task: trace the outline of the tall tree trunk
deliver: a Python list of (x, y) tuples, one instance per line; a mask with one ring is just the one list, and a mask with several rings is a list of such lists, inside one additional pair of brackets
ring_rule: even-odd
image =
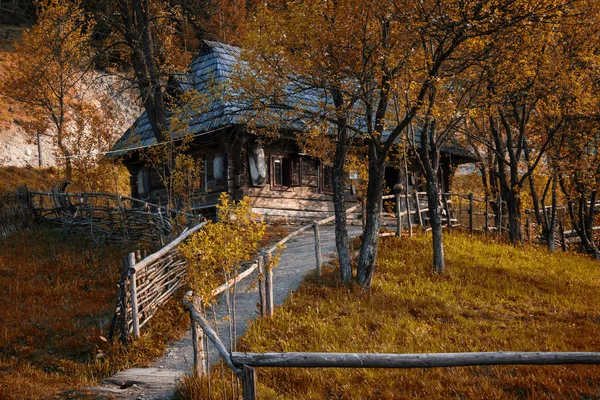
[(522, 241), (522, 233), (521, 210), (521, 201), (519, 192), (513, 189), (504, 192), (505, 196), (503, 196), (507, 206), (508, 227), (509, 239), (511, 243), (518, 243)]
[(370, 287), (373, 277), (377, 254), (379, 235), (381, 207), (381, 200), (383, 195), (383, 191), (385, 163), (385, 158), (381, 159), (374, 145), (372, 142), (369, 146), (369, 181), (367, 186), (366, 203), (366, 223), (363, 232), (363, 239), (359, 259), (356, 279), (359, 285), (365, 288)]
[(333, 173), (333, 193), (335, 224), (335, 235), (336, 247), (340, 264), (340, 276), (343, 283), (347, 285), (351, 284), (352, 275), (351, 262), (349, 250), (349, 242), (347, 228), (346, 210), (344, 194), (344, 186), (345, 178), (344, 163), (347, 151), (347, 146), (343, 143), (338, 142), (336, 146), (336, 150), (334, 158)]
[(429, 211), (429, 215), (432, 231), (433, 263), (433, 267), (434, 271), (440, 274), (444, 272), (445, 266), (442, 229), (441, 212), (441, 207), (439, 199), (439, 189), (435, 177), (432, 181), (428, 180), (427, 185), (427, 195)]
[(428, 122), (425, 123), (421, 135), (421, 142), (419, 151), (419, 155), (425, 174), (430, 223), (432, 230), (433, 262), (433, 267), (434, 271), (440, 274), (444, 272), (445, 266), (442, 229), (440, 196), (438, 183), (439, 159), (439, 150), (436, 145), (435, 136), (436, 125), (434, 120), (429, 129)]
[(167, 123), (166, 108), (159, 67), (155, 55), (154, 48), (155, 44), (151, 24), (151, 13), (148, 0), (117, 0), (123, 25), (123, 33), (126, 41), (131, 50), (130, 55), (137, 83), (145, 110), (157, 141), (162, 142), (167, 141)]

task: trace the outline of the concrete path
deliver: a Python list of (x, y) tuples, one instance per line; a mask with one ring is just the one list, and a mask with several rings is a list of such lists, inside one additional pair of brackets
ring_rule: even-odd
[[(93, 390), (105, 393), (108, 398), (121, 399), (167, 400), (172, 398), (178, 378), (192, 370), (193, 356), (190, 331), (185, 338), (169, 347), (164, 355), (150, 368), (135, 368), (120, 372), (104, 381), (101, 387), (93, 388)], [(308, 232), (300, 235), (287, 244), (281, 253), (279, 265), (273, 270), (274, 300), (276, 306), (284, 302), (291, 292), (297, 289), (306, 274), (315, 269), (316, 264), (313, 233), (310, 229)], [(258, 317), (258, 289), (254, 283), (257, 277), (256, 272), (238, 284), (236, 298), (236, 319), (237, 339), (247, 331), (249, 321)], [(324, 263), (336, 257), (333, 226), (323, 226), (321, 230), (321, 244)], [(229, 348), (228, 321), (222, 319), (227, 315), (226, 302), (221, 298), (214, 310), (217, 316), (216, 328), (223, 343)], [(209, 361), (212, 366), (218, 361), (218, 356), (213, 347), (209, 345)], [(361, 227), (349, 226), (348, 230), (351, 237), (361, 234)], [(208, 309), (207, 314), (208, 320), (213, 321), (213, 312)]]

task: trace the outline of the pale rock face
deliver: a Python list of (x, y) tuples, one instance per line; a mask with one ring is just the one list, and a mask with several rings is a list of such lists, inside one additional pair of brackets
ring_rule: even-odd
[[(37, 139), (35, 135), (27, 131), (18, 123), (19, 115), (15, 114), (13, 108), (8, 107), (8, 116), (4, 116), (3, 120), (0, 126), (0, 166), (15, 166), (19, 167), (30, 166), (38, 167), (39, 161)], [(136, 117), (141, 113), (140, 108), (136, 103), (135, 96), (131, 91), (123, 94), (114, 93), (114, 105), (117, 111), (119, 124), (118, 132), (122, 134), (134, 122)], [(108, 75), (101, 75), (96, 73), (94, 84), (86, 94), (93, 98), (101, 93), (109, 92), (112, 94), (117, 90), (114, 83), (116, 78)], [(51, 138), (47, 136), (41, 136), (41, 142), (43, 167), (57, 166), (56, 153), (56, 147)]]

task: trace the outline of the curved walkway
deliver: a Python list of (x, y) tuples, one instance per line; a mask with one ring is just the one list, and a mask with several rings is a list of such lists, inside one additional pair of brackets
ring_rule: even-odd
[[(120, 372), (104, 381), (102, 386), (94, 389), (116, 399), (151, 399), (156, 400), (171, 399), (174, 393), (176, 380), (183, 375), (191, 371), (193, 364), (193, 353), (190, 331), (185, 338), (169, 347), (164, 356), (154, 363), (151, 368), (135, 368)], [(290, 241), (282, 251), (279, 264), (273, 271), (274, 301), (276, 306), (284, 302), (291, 292), (297, 289), (306, 275), (316, 267), (313, 231), (309, 230)], [(237, 340), (247, 329), (249, 321), (259, 317), (257, 285), (252, 285), (256, 280), (256, 272), (238, 284), (236, 296), (236, 318)], [(333, 226), (322, 226), (320, 231), (323, 263), (335, 258), (335, 239)], [(217, 324), (216, 328), (223, 343), (229, 348), (228, 322), (222, 318), (227, 315), (227, 308), (224, 301), (219, 301), (214, 310), (217, 315)], [(209, 345), (209, 361), (212, 366), (218, 361), (218, 356), (213, 347)], [(361, 226), (348, 226), (350, 238), (361, 234)], [(212, 312), (208, 311), (208, 319), (212, 321)]]

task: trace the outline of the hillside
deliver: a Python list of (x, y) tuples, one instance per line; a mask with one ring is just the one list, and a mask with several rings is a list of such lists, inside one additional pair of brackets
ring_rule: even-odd
[[(27, 117), (18, 103), (0, 95), (0, 166), (38, 166), (38, 148), (35, 132), (28, 131), (23, 122)], [(140, 108), (136, 102), (134, 90), (127, 90), (120, 94), (121, 89), (117, 87), (117, 79), (105, 73), (95, 72), (93, 76), (94, 84), (91, 89), (86, 95), (92, 99), (101, 93), (111, 93), (118, 116), (120, 132), (124, 132), (133, 122), (140, 113)], [(14, 42), (20, 38), (22, 32), (25, 28), (21, 27), (7, 26), (0, 25), (0, 76), (10, 68), (19, 68), (14, 63)], [(53, 166), (57, 164), (54, 156), (54, 147), (51, 140), (48, 136), (41, 136), (41, 143), (42, 157), (44, 166)]]

